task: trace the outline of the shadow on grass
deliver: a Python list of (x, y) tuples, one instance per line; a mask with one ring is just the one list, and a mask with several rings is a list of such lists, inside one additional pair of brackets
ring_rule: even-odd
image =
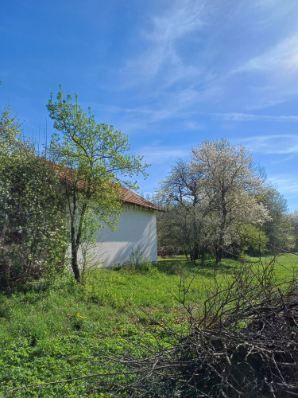
[(227, 263), (228, 260), (216, 266), (214, 259), (207, 259), (203, 263), (199, 261), (195, 262), (192, 262), (183, 257), (179, 258), (172, 257), (174, 258), (165, 258), (158, 261), (155, 265), (159, 272), (162, 272), (168, 274), (194, 273), (200, 274), (206, 276), (210, 276), (216, 273), (227, 273), (232, 272), (235, 267), (235, 263)]

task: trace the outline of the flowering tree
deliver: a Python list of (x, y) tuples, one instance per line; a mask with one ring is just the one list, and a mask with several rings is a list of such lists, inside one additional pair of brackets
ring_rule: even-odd
[(217, 264), (221, 261), (224, 249), (228, 247), (236, 240), (239, 235), (239, 228), (244, 224), (261, 225), (269, 217), (266, 209), (258, 199), (258, 194), (262, 191), (263, 182), (254, 169), (252, 165), (251, 157), (243, 147), (238, 148), (233, 146), (226, 141), (219, 141), (215, 142), (207, 142), (193, 150), (192, 166), (202, 177), (202, 188), (208, 199), (209, 207), (208, 215), (209, 231), (209, 241), (214, 250)]
[(241, 227), (248, 224), (259, 226), (263, 224), (269, 217), (266, 209), (259, 197), (263, 189), (263, 182), (252, 166), (251, 158), (244, 148), (237, 148), (225, 141), (205, 142), (193, 150), (191, 162), (178, 162), (162, 186), (162, 195), (167, 203), (175, 204), (176, 220), (181, 219), (179, 229), (190, 248), (190, 254), (193, 259), (198, 258), (198, 252), (207, 248), (215, 254), (217, 264), (221, 261), (224, 252), (233, 244), (241, 240)]

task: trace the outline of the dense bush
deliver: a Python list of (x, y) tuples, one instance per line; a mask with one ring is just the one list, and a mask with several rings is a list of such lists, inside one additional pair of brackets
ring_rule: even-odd
[(64, 225), (64, 209), (63, 198), (59, 190), (59, 184), (53, 171), (45, 160), (36, 156), (34, 149), (19, 139), (17, 126), (6, 112), (0, 122), (0, 155), (1, 159), (0, 174), (0, 289), (9, 290), (19, 286), (24, 287), (26, 283), (48, 275), (62, 266), (66, 247), (66, 237)]

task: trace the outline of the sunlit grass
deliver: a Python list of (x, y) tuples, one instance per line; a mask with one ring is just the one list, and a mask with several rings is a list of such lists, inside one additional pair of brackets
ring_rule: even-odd
[[(141, 269), (124, 268), (119, 270), (94, 270), (87, 275), (84, 285), (76, 285), (68, 274), (58, 278), (48, 290), (33, 290), (26, 293), (16, 293), (9, 297), (0, 294), (0, 389), (6, 397), (9, 387), (32, 383), (37, 383), (88, 374), (99, 369), (98, 359), (101, 355), (118, 354), (130, 349), (142, 354), (145, 345), (154, 347), (156, 336), (165, 346), (171, 337), (164, 334), (164, 326), (168, 325), (179, 333), (184, 329), (185, 312), (179, 300), (182, 294), (181, 287), (189, 286), (187, 298), (189, 302), (201, 303), (214, 283), (215, 277), (223, 280), (228, 277), (234, 269), (246, 265), (226, 258), (220, 266), (214, 267), (213, 261), (207, 261), (203, 266), (199, 264), (195, 265), (181, 257), (161, 259), (157, 265)], [(16, 391), (10, 396), (19, 397), (83, 397), (92, 396), (85, 383), (77, 382), (49, 387), (39, 390), (33, 389)], [(276, 259), (276, 278), (280, 281), (291, 276), (298, 263), (298, 257), (294, 255), (284, 255)], [(270, 263), (270, 257), (261, 260), (266, 264)], [(248, 259), (255, 262), (259, 259)]]

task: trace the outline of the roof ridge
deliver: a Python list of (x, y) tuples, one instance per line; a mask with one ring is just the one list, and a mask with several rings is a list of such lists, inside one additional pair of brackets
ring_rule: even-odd
[(134, 191), (123, 186), (119, 187), (121, 188), (123, 194), (121, 199), (126, 203), (132, 204), (138, 206), (151, 209), (154, 210), (161, 211), (161, 208), (150, 201), (146, 199)]
[[(128, 204), (138, 206), (140, 207), (158, 211), (163, 211), (160, 207), (151, 202), (132, 190), (120, 184), (120, 197), (123, 202)], [(74, 170), (69, 167), (60, 165), (54, 162), (48, 161), (49, 164), (55, 169), (56, 169), (60, 179), (64, 179), (64, 181), (71, 179), (71, 174)], [(82, 183), (83, 185), (83, 180)]]

